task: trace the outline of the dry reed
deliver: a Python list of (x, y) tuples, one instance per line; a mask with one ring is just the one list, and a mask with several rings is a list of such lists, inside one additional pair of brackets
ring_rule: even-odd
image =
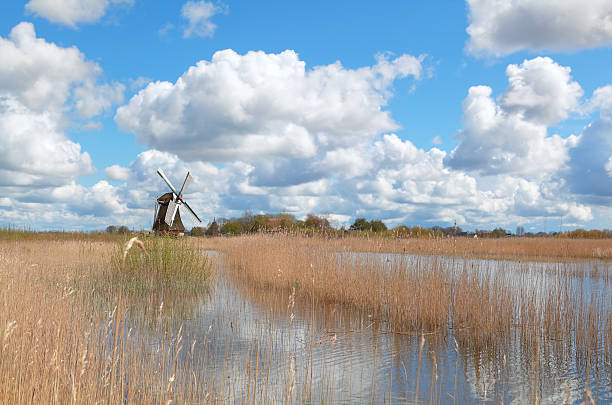
[[(0, 242), (0, 350), (0, 403), (126, 403), (213, 402), (214, 396), (197, 382), (205, 380), (205, 365), (191, 353), (191, 367), (178, 364), (178, 356), (186, 357), (181, 331), (159, 334), (161, 338), (155, 350), (149, 348), (127, 323), (127, 312), (132, 304), (131, 297), (118, 290), (110, 283), (91, 282), (111, 275), (109, 263), (115, 249), (114, 244), (77, 241), (38, 241)], [(101, 306), (92, 308), (91, 298), (100, 297)]]

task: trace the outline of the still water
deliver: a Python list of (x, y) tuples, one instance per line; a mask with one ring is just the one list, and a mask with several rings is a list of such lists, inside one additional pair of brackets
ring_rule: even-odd
[[(165, 312), (173, 315), (174, 321), (166, 332), (185, 348), (178, 360), (184, 368), (204, 368), (208, 377), (202, 382), (218, 401), (233, 403), (315, 403), (474, 403), (541, 403), (545, 404), (584, 403), (587, 389), (595, 403), (612, 403), (612, 369), (602, 355), (597, 362), (584, 362), (569, 342), (545, 340), (535, 348), (522, 342), (519, 331), (500, 347), (481, 349), (470, 344), (463, 332), (451, 330), (423, 335), (409, 331), (390, 332), (390, 326), (369, 314), (347, 309), (339, 305), (327, 305), (307, 300), (296, 300), (286, 291), (268, 291), (234, 283), (226, 273), (223, 256), (208, 252), (215, 257), (219, 267), (219, 274), (208, 296), (190, 300), (188, 307), (182, 304), (179, 311), (166, 304)], [(571, 290), (588, 300), (595, 296), (609, 300), (611, 289), (609, 278), (612, 266), (605, 262), (588, 262), (562, 266), (554, 263), (526, 263), (422, 257), (406, 255), (342, 253), (338, 259), (370, 260), (385, 263), (401, 262), (407, 266), (426, 260), (440, 260), (442, 265), (458, 269), (475, 268), (508, 274), (507, 280), (516, 288), (533, 288), (544, 294), (557, 271), (570, 271)], [(142, 330), (140, 339), (154, 346), (159, 334)]]

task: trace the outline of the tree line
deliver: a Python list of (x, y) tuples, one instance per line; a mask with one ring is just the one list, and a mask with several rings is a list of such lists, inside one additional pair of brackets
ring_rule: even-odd
[(321, 234), (329, 236), (342, 236), (348, 234), (368, 236), (370, 235), (405, 238), (410, 237), (430, 238), (449, 237), (453, 236), (458, 237), (502, 238), (511, 236), (526, 237), (551, 237), (574, 238), (612, 238), (612, 230), (587, 230), (580, 229), (566, 232), (536, 233), (526, 232), (522, 226), (517, 227), (516, 232), (513, 233), (500, 227), (489, 230), (476, 229), (472, 232), (468, 232), (457, 226), (443, 227), (435, 225), (430, 227), (399, 225), (390, 230), (382, 220), (374, 219), (358, 218), (348, 227), (334, 228), (326, 217), (313, 214), (308, 214), (304, 220), (299, 220), (293, 215), (288, 213), (268, 214), (260, 214), (254, 215), (247, 211), (241, 217), (231, 218), (217, 218), (207, 227), (194, 227), (191, 231), (191, 236), (217, 236), (221, 235), (230, 236), (263, 232), (267, 233), (276, 232), (285, 232), (300, 233), (308, 235)]

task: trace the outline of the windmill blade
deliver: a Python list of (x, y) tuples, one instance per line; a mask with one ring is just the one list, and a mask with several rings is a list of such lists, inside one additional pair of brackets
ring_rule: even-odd
[(164, 173), (161, 168), (158, 168), (157, 172), (159, 175), (166, 183), (175, 195), (179, 195), (178, 194), (176, 190), (171, 183)]
[(174, 200), (170, 200), (166, 212), (165, 219), (165, 223), (169, 226), (171, 227), (173, 223), (174, 219), (175, 216), (178, 209), (178, 204), (175, 203)]
[(183, 194), (185, 191), (192, 178), (192, 177), (189, 172), (188, 172), (181, 189), (179, 194), (178, 195), (178, 196), (180, 200), (183, 196)]
[(199, 218), (191, 208), (184, 200), (183, 203), (183, 204), (187, 210), (193, 217), (197, 222), (199, 225), (201, 222), (201, 220)]
[(157, 220), (158, 213), (159, 207), (159, 205), (156, 201), (154, 208), (154, 218), (153, 222), (154, 226)]

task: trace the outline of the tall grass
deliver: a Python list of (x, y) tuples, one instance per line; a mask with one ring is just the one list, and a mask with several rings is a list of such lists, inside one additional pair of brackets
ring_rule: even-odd
[(187, 291), (200, 291), (207, 286), (206, 281), (210, 278), (212, 270), (211, 262), (201, 249), (197, 249), (189, 240), (181, 238), (163, 237), (146, 237), (144, 241), (145, 252), (138, 249), (130, 249), (124, 259), (125, 243), (118, 243), (115, 248), (111, 257), (111, 265), (113, 280), (125, 290), (145, 294), (157, 292), (164, 290)]
[[(366, 235), (361, 237), (351, 235), (339, 238), (335, 237), (326, 238), (320, 237), (307, 238), (300, 235), (278, 234), (282, 237), (290, 237), (301, 240), (302, 245), (318, 246), (324, 240), (325, 244), (336, 251), (368, 252), (413, 254), (439, 256), (449, 256), (471, 258), (543, 261), (573, 261), (577, 259), (588, 260), (597, 259), (612, 260), (612, 246), (609, 239), (575, 239), (514, 237), (495, 239), (490, 238), (478, 239), (464, 237), (422, 238), (384, 238)], [(228, 242), (226, 237), (219, 240), (207, 240), (206, 243), (211, 246), (217, 244), (222, 246)]]
[[(129, 256), (124, 267), (111, 267), (117, 248), (114, 243), (96, 243), (80, 241), (38, 241), (0, 242), (0, 387), (0, 403), (12, 404), (25, 403), (153, 403), (166, 404), (170, 402), (208, 403), (214, 400), (213, 395), (202, 383), (207, 377), (206, 359), (198, 358), (184, 341), (181, 330), (158, 331), (155, 349), (143, 343), (142, 333), (134, 333), (134, 324), (128, 314), (138, 296), (129, 288), (119, 288), (116, 282), (101, 282), (115, 277), (134, 283), (140, 276), (147, 288), (186, 287), (188, 281), (201, 282), (208, 271), (206, 260), (190, 254), (186, 246), (167, 241), (151, 242), (151, 258)], [(172, 256), (171, 248), (179, 249), (180, 258), (171, 265), (162, 260)], [(169, 308), (156, 301), (152, 310), (161, 317)], [(172, 268), (181, 271), (180, 284), (169, 282)], [(94, 297), (104, 304), (91, 305)], [(187, 268), (197, 263), (197, 271)]]
[(386, 262), (375, 256), (346, 253), (346, 245), (341, 246), (335, 241), (298, 237), (257, 235), (212, 242), (227, 253), (233, 279), (265, 289), (281, 290), (288, 292), (295, 288), (298, 297), (317, 300), (322, 303), (338, 303), (364, 312), (389, 323), (397, 332), (440, 333), (454, 331), (461, 346), (471, 350), (501, 350), (505, 341), (518, 333), (523, 343), (535, 348), (539, 344), (562, 340), (574, 346), (577, 356), (595, 356), (609, 362), (608, 351), (610, 307), (595, 290), (588, 294), (580, 291), (581, 285), (577, 281), (589, 276), (585, 270), (576, 279), (580, 266), (560, 263), (543, 266), (539, 271), (532, 271), (530, 265), (517, 263), (500, 263), (494, 268), (485, 262), (440, 260), (426, 257), (411, 259), (405, 256), (396, 256)]
[[(393, 334), (395, 342), (421, 341), (415, 348), (419, 366), (432, 356), (431, 367), (420, 368), (410, 398), (429, 397), (430, 402), (444, 402), (441, 379), (437, 384), (438, 360), (431, 350), (433, 343), (456, 340), (457, 365), (461, 356), (474, 360), (476, 370), (502, 368), (509, 342), (519, 343), (531, 403), (538, 402), (540, 375), (557, 367), (552, 360), (572, 357), (578, 370), (605, 369), (612, 359), (612, 304), (609, 297), (586, 289), (575, 275), (605, 277), (606, 266), (589, 270), (569, 263), (553, 264), (535, 273), (529, 265), (500, 263), (495, 269), (485, 262), (441, 260), (434, 257), (410, 258), (397, 256), (387, 262), (375, 256), (350, 253), (351, 249), (381, 251), (396, 249), (402, 253), (402, 245), (379, 245), (373, 240), (369, 247), (362, 241), (331, 240), (300, 237), (258, 235), (236, 238), (201, 239), (144, 238), (147, 253), (132, 248), (123, 261), (124, 240), (43, 239), (5, 239), (0, 242), (0, 403), (205, 403), (219, 401), (265, 402), (281, 390), (283, 401), (310, 402), (315, 391), (331, 390), (320, 398), (335, 398), (333, 380), (312, 380), (314, 366), (312, 348), (323, 345), (316, 329), (329, 318), (347, 317), (338, 326), (378, 334)], [(217, 323), (229, 323), (232, 333), (223, 354), (222, 380), (216, 379), (205, 344), (191, 339), (181, 326), (181, 321), (192, 316), (214, 273), (211, 261), (202, 254), (205, 245), (226, 251), (229, 274), (239, 292), (273, 319), (284, 318), (289, 324), (297, 314), (299, 332), (280, 339), (304, 339), (305, 361), (296, 363), (293, 354), (282, 354), (282, 344), (273, 339), (272, 322), (254, 319), (249, 328), (239, 322), (240, 316), (252, 316), (249, 311), (214, 318)], [(399, 371), (400, 344), (390, 358), (397, 363), (392, 378), (384, 379), (390, 397)], [(431, 240), (427, 252), (451, 251), (445, 242)], [(248, 345), (248, 357), (233, 357), (234, 345)], [(336, 330), (330, 343), (342, 339), (342, 330)], [(514, 254), (504, 244), (500, 255)], [(275, 390), (268, 379), (284, 386)], [(273, 360), (285, 366), (277, 372)], [(480, 253), (463, 250), (464, 256)], [(178, 322), (164, 322), (175, 315)]]

